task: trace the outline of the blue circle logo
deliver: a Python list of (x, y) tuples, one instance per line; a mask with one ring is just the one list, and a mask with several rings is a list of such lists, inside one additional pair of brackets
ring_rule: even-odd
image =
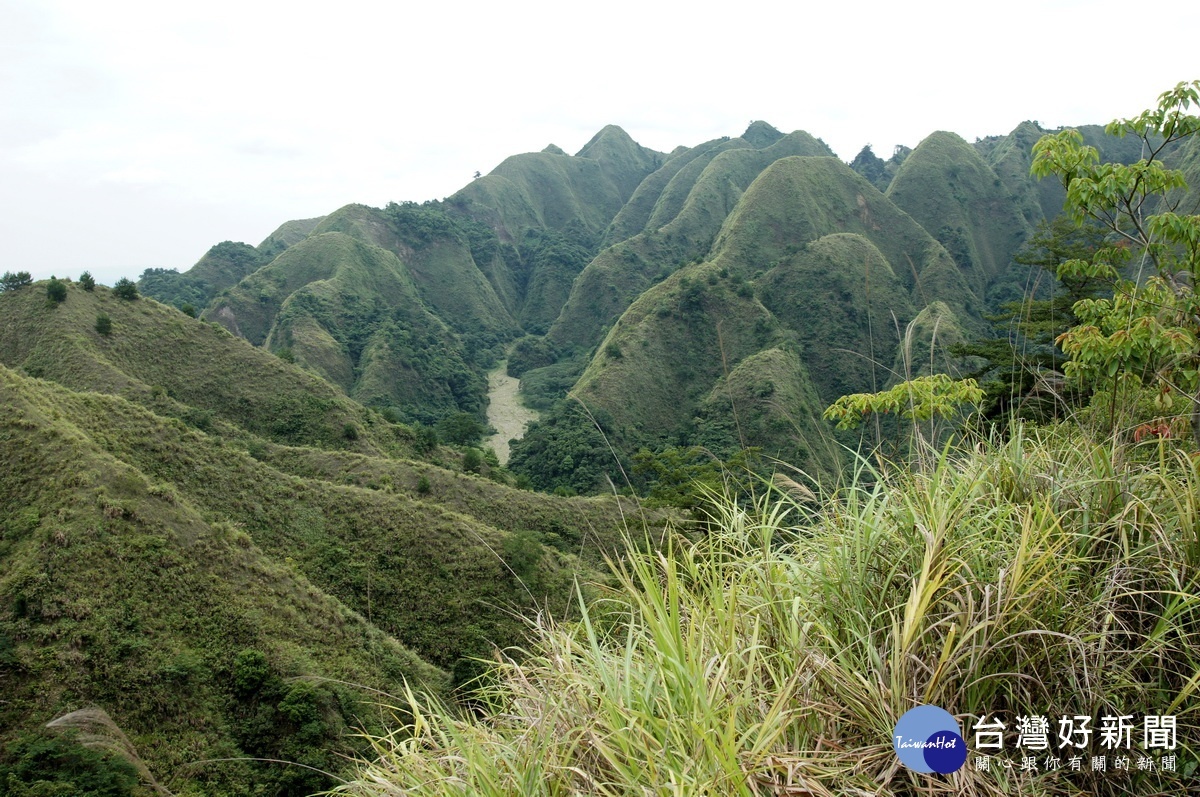
[(908, 768), (917, 772), (949, 774), (964, 766), (967, 756), (966, 744), (961, 733), (961, 727), (955, 718), (945, 710), (933, 705), (922, 705), (907, 711), (896, 724), (893, 734), (893, 747), (900, 761)]

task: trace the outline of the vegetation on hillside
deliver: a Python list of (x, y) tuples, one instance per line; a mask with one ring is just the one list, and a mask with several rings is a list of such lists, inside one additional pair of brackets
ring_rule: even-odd
[[(414, 451), (421, 436), (339, 396), (331, 386), (218, 329), (149, 300), (122, 302), (100, 285), (91, 292), (64, 282), (67, 299), (53, 307), (37, 285), (0, 296), (5, 358), (25, 373), (0, 366), (0, 546), (0, 677), (6, 684), (0, 719), (0, 783), (13, 795), (84, 794), (95, 784), (122, 783), (122, 768), (40, 728), (55, 717), (81, 709), (101, 710), (129, 741), (134, 759), (176, 795), (308, 794), (335, 782), (316, 770), (338, 773), (357, 749), (353, 729), (381, 728), (368, 691), (322, 681), (328, 677), (394, 693), (407, 683), (444, 696), (472, 680), (493, 648), (521, 642), (521, 613), (566, 607), (573, 577), (616, 553), (624, 508), (611, 499), (581, 499), (573, 504), (398, 456)], [(311, 421), (283, 434), (281, 408), (290, 400), (315, 407)], [(435, 446), (428, 455), (452, 465), (460, 455)], [(98, 312), (111, 323), (107, 335), (93, 328)], [(257, 676), (238, 675), (247, 660)]]
[[(339, 794), (846, 794), (1179, 794), (1194, 773), (1200, 742), (1195, 721), (1200, 668), (1200, 543), (1196, 535), (1200, 474), (1190, 456), (1156, 444), (1130, 449), (1095, 441), (1074, 428), (1060, 428), (942, 454), (929, 472), (861, 467), (855, 477), (809, 501), (771, 493), (749, 508), (726, 504), (707, 537), (696, 544), (678, 540), (666, 554), (636, 554), (616, 571), (619, 583), (569, 621), (540, 619), (524, 661), (507, 661), (482, 698), (491, 709), (483, 718), (466, 717), (444, 702), (405, 695), (412, 718), (374, 744), (376, 755)], [(1141, 715), (1172, 714), (1179, 720), (1174, 772), (1136, 768), (1115, 772), (1025, 769), (1013, 747), (1018, 718), (1030, 715)], [(921, 775), (898, 765), (890, 734), (901, 714), (919, 704), (939, 705), (958, 717), (969, 740), (975, 723), (1003, 721), (1007, 747), (986, 772), (969, 765), (947, 777)], [(1146, 751), (1159, 763), (1168, 751)]]

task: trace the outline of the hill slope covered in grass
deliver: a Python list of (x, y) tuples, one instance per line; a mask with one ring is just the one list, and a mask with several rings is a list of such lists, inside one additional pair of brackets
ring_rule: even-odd
[[(0, 294), (0, 363), (75, 390), (110, 393), (154, 409), (156, 413), (181, 419), (196, 428), (228, 436), (251, 435), (281, 442), (376, 452), (411, 452), (411, 432), (383, 420), (350, 400), (329, 383), (211, 324), (200, 322), (152, 300), (123, 301), (102, 285), (90, 292), (71, 284), (63, 304), (48, 303), (43, 286), (37, 285)], [(101, 315), (109, 320), (110, 332), (96, 330)]]
[(979, 154), (958, 136), (951, 133), (937, 132), (923, 140), (907, 158), (888, 187), (887, 197), (917, 221), (947, 249), (963, 273), (966, 283), (976, 297), (985, 299), (990, 285), (995, 284), (1008, 269), (1013, 256), (1033, 231), (1019, 203), (1014, 201), (1009, 189)]
[[(350, 750), (346, 729), (372, 720), (366, 693), (287, 684), (279, 679), (298, 675), (336, 678), (394, 692), (405, 679), (439, 693), (447, 689), (450, 679), (304, 576), (299, 569), (264, 551), (260, 533), (248, 533), (232, 512), (212, 512), (195, 499), (192, 484), (173, 482), (139, 467), (121, 447), (184, 449), (210, 467), (194, 470), (196, 479), (239, 472), (212, 455), (217, 442), (115, 396), (74, 392), (0, 367), (0, 460), (0, 516), (4, 517), (0, 546), (0, 679), (5, 697), (0, 709), (0, 748), (38, 737), (41, 725), (68, 712), (98, 705), (119, 725), (154, 775), (180, 794), (249, 794), (255, 786), (317, 788), (328, 781), (243, 761), (185, 770), (189, 763), (211, 758), (284, 757), (327, 769), (339, 767), (338, 754)], [(239, 684), (239, 661), (256, 660), (259, 681)], [(222, 500), (233, 508), (252, 491), (227, 489)], [(307, 726), (288, 717), (288, 703), (310, 714)], [(0, 754), (0, 772), (21, 762)], [(220, 449), (230, 458), (246, 455)], [(260, 691), (271, 680), (270, 695)]]
[[(631, 233), (641, 216), (634, 205), (631, 213), (617, 219), (610, 230), (612, 245), (598, 253), (576, 280), (562, 312), (546, 336), (556, 348), (584, 350), (596, 344), (606, 328), (645, 290), (689, 260), (706, 255), (728, 214), (733, 210), (742, 194), (765, 168), (780, 158), (798, 155), (828, 155), (829, 149), (801, 130), (785, 136), (775, 131), (774, 137), (758, 138), (760, 148), (743, 139), (724, 142), (675, 155), (638, 188), (645, 194), (659, 192), (643, 229), (623, 240), (618, 240), (619, 228)], [(665, 183), (653, 177), (662, 173), (671, 175)], [(649, 198), (635, 197), (643, 207), (649, 205)]]
[[(0, 462), (0, 573), (0, 676), (12, 689), (0, 723), (0, 773), (49, 776), (30, 751), (49, 744), (37, 729), (61, 713), (98, 706), (127, 734), (151, 772), (179, 794), (303, 793), (331, 783), (303, 770), (239, 763), (194, 765), (207, 758), (279, 757), (328, 770), (341, 769), (354, 726), (376, 722), (363, 693), (350, 688), (301, 686), (282, 679), (305, 676), (343, 679), (397, 694), (405, 680), (443, 695), (472, 679), (493, 649), (522, 642), (525, 613), (564, 612), (576, 574), (595, 580), (594, 565), (619, 551), (620, 531), (636, 510), (613, 499), (565, 499), (530, 493), (410, 457), (414, 435), (339, 394), (331, 385), (215, 327), (147, 299), (125, 302), (98, 285), (93, 293), (71, 284), (62, 304), (49, 303), (42, 283), (0, 294), (5, 350), (15, 368), (0, 365)], [(270, 419), (271, 401), (313, 402), (330, 414), (311, 418), (317, 429), (331, 423), (336, 434), (273, 434), (255, 418)], [(99, 311), (112, 319), (109, 335), (93, 328)], [(362, 425), (352, 438), (342, 434), (341, 417)], [(453, 452), (434, 450), (436, 460), (456, 464)], [(262, 676), (239, 681), (246, 668)]]
[[(884, 388), (905, 372), (900, 343), (906, 328), (929, 305), (937, 305), (946, 330), (976, 328), (980, 301), (946, 250), (917, 223), (849, 167), (830, 157), (794, 156), (771, 161), (738, 198), (705, 259), (685, 265), (638, 297), (614, 324), (570, 392), (572, 398), (609, 421), (614, 448), (629, 455), (641, 447), (705, 444), (722, 460), (749, 446), (816, 474), (835, 470), (837, 445), (819, 417), (824, 407), (845, 393)], [(543, 487), (554, 487), (556, 447), (545, 445), (541, 426), (534, 424), (529, 435), (515, 445), (513, 468)], [(939, 349), (951, 338), (922, 323), (918, 353)], [(922, 356), (910, 370), (921, 371), (931, 358)], [(727, 407), (730, 417), (722, 420), (714, 408)], [(747, 150), (733, 150), (720, 157), (740, 155)]]

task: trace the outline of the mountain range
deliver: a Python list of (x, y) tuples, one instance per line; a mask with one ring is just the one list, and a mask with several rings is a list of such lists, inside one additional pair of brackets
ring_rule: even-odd
[[(431, 425), (458, 411), (485, 420), (487, 370), (507, 357), (509, 373), (521, 377), (525, 401), (547, 413), (514, 448), (510, 467), (540, 489), (594, 492), (627, 479), (620, 462), (642, 448), (701, 445), (720, 460), (748, 446), (812, 472), (830, 472), (844, 443), (818, 418), (823, 407), (844, 393), (878, 389), (923, 371), (953, 368), (947, 346), (988, 332), (987, 314), (1026, 291), (1031, 269), (1012, 261), (1039, 223), (1058, 214), (1062, 187), (1030, 178), (1031, 146), (1047, 130), (1025, 121), (1008, 134), (969, 143), (953, 133), (936, 131), (912, 149), (898, 146), (886, 162), (867, 147), (849, 164), (839, 161), (821, 140), (803, 131), (784, 133), (758, 120), (739, 135), (660, 153), (641, 146), (615, 125), (602, 129), (574, 156), (555, 146), (511, 157), (443, 201), (343, 207), (320, 219), (288, 222), (256, 247), (226, 242), (215, 247), (187, 273), (149, 272), (140, 281), (144, 293), (181, 307), (186, 302), (239, 337), (293, 360), (359, 402), (390, 411), (400, 420)], [(1131, 161), (1140, 155), (1131, 143), (1087, 125), (1080, 130), (1106, 160)], [(568, 451), (598, 430), (613, 447), (584, 468)], [(1196, 162), (1194, 152), (1174, 153), (1183, 164)], [(737, 415), (736, 430), (719, 419)]]
[[(246, 759), (285, 759), (332, 771), (355, 746), (348, 729), (388, 725), (371, 689), (398, 695), (406, 683), (440, 696), (464, 696), (494, 650), (520, 644), (530, 616), (569, 613), (576, 583), (604, 583), (603, 560), (620, 555), (623, 533), (660, 530), (668, 518), (620, 495), (641, 488), (630, 463), (639, 453), (697, 446), (718, 461), (751, 447), (815, 476), (836, 472), (846, 438), (819, 417), (843, 393), (879, 390), (918, 373), (955, 369), (949, 345), (986, 334), (989, 314), (1027, 290), (1031, 269), (1013, 260), (1040, 223), (1058, 214), (1063, 189), (1029, 178), (1030, 147), (1044, 131), (1033, 121), (973, 144), (945, 131), (880, 159), (869, 147), (845, 164), (817, 137), (755, 121), (740, 135), (659, 152), (641, 146), (617, 126), (605, 127), (573, 156), (555, 146), (513, 156), (442, 201), (345, 206), (319, 218), (286, 222), (259, 244), (219, 242), (186, 272), (149, 269), (137, 283), (143, 299), (69, 280), (59, 302), (40, 283), (0, 293), (0, 670), (0, 786), (18, 792), (74, 754), (42, 729), (51, 719), (88, 706), (102, 709), (150, 775), (175, 794), (303, 794), (332, 783), (313, 771)], [(487, 417), (487, 374), (504, 362), (542, 418), (515, 444), (507, 469), (472, 446)], [(1136, 160), (1129, 142), (1080, 128), (1105, 160)], [(1170, 155), (1184, 170), (1200, 171), (1195, 142)]]

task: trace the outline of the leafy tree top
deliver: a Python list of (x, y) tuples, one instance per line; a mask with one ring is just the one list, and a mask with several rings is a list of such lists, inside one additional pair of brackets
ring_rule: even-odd
[(903, 382), (890, 389), (876, 393), (861, 393), (842, 396), (825, 410), (824, 417), (837, 422), (838, 429), (856, 429), (867, 416), (873, 413), (896, 414), (918, 421), (925, 421), (937, 417), (950, 418), (965, 404), (977, 404), (983, 399), (983, 392), (974, 379), (956, 380), (945, 374), (932, 374)]
[(10, 272), (6, 271), (0, 278), (0, 292), (15, 290), (33, 284), (32, 276), (28, 271)]
[[(1060, 336), (1057, 341), (1069, 358), (1066, 375), (1082, 383), (1109, 385), (1110, 419), (1115, 419), (1118, 394), (1156, 386), (1164, 398), (1156, 404), (1164, 412), (1172, 407), (1171, 394), (1183, 395), (1190, 406), (1193, 434), (1200, 441), (1200, 302), (1194, 289), (1200, 273), (1200, 216), (1177, 213), (1186, 181), (1182, 172), (1165, 167), (1161, 159), (1168, 147), (1200, 131), (1200, 117), (1186, 112), (1200, 101), (1200, 81), (1182, 82), (1160, 96), (1157, 106), (1131, 118), (1115, 120), (1106, 127), (1108, 134), (1141, 138), (1143, 157), (1133, 164), (1100, 163), (1096, 148), (1084, 145), (1078, 131), (1067, 130), (1041, 138), (1033, 148), (1032, 174), (1040, 178), (1056, 176), (1066, 189), (1065, 213), (1079, 224), (1092, 219), (1109, 233), (1109, 240), (1089, 259), (1069, 259), (1059, 266), (1060, 279), (1103, 279), (1112, 285), (1112, 298), (1082, 298), (1073, 308), (1080, 323)], [(1144, 279), (1121, 280), (1121, 269), (1132, 262)]]
[(139, 298), (139, 293), (136, 283), (126, 278), (122, 278), (113, 285), (113, 293), (119, 298), (129, 301), (135, 300)]

